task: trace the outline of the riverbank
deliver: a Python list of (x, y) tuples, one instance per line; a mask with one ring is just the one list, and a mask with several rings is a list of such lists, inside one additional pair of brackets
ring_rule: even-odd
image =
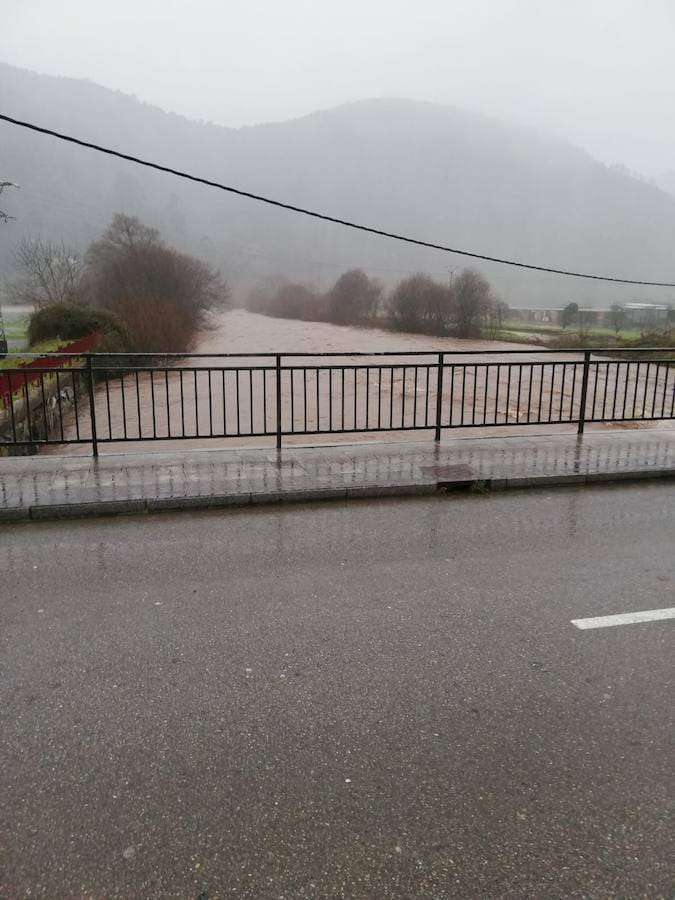
[[(350, 357), (350, 353), (452, 353), (445, 366), (462, 366), (462, 385), (455, 384), (451, 373), (443, 382), (442, 406), (463, 429), (465, 437), (485, 435), (481, 416), (469, 415), (470, 427), (462, 412), (465, 397), (485, 396), (491, 435), (551, 433), (575, 431), (580, 397), (573, 366), (564, 364), (583, 362), (583, 354), (561, 351), (555, 358), (557, 374), (549, 353), (534, 345), (521, 345), (527, 363), (526, 390), (518, 390), (518, 376), (511, 387), (512, 366), (517, 361), (512, 344), (496, 341), (445, 338), (267, 317), (239, 310), (217, 316), (210, 329), (200, 333), (195, 350), (203, 355), (192, 364), (216, 371), (212, 384), (207, 371), (199, 375), (199, 392), (194, 373), (188, 372), (183, 383), (169, 371), (161, 379), (142, 369), (135, 378), (108, 379), (96, 387), (100, 452), (106, 454), (130, 450), (130, 445), (117, 442), (117, 436), (139, 437), (140, 417), (146, 422), (141, 434), (153, 440), (133, 444), (134, 451), (154, 453), (175, 448), (175, 437), (185, 435), (190, 448), (273, 446), (275, 441), (269, 430), (274, 394), (274, 354), (303, 353), (308, 369), (325, 364), (322, 353), (345, 354), (341, 362), (353, 366), (346, 379), (351, 398), (345, 434), (336, 434), (329, 415), (335, 396), (339, 405), (344, 386), (310, 371), (307, 386), (318, 421), (308, 430), (316, 426), (317, 440), (360, 442), (377, 440), (377, 434), (354, 428), (354, 421), (365, 422), (367, 409), (386, 409), (385, 422), (401, 423), (411, 410), (432, 410), (429, 420), (433, 426), (436, 405), (435, 370), (428, 382), (423, 370), (419, 381), (410, 370), (416, 363), (428, 363), (428, 358), (387, 359), (385, 377), (373, 377), (366, 367), (368, 357)], [(285, 445), (301, 445), (307, 441), (303, 419), (306, 409), (301, 386), (299, 395), (287, 389), (283, 392), (281, 413), (286, 432), (297, 432), (284, 438)], [(638, 392), (635, 371), (627, 372), (627, 381), (621, 385), (621, 395), (641, 401), (667, 393), (664, 374), (655, 369), (643, 374)], [(91, 434), (88, 403), (64, 420), (65, 440)], [(607, 383), (613, 395), (615, 373), (601, 366), (597, 371), (597, 394), (604, 398)], [(543, 424), (527, 425), (530, 395), (543, 394), (545, 398), (543, 417), (538, 409), (532, 419)], [(44, 449), (47, 453), (90, 454), (90, 446), (74, 444)], [(221, 369), (240, 366), (269, 367), (238, 382), (236, 374)], [(389, 430), (390, 440), (418, 440), (421, 431)], [(491, 377), (478, 359), (465, 354), (490, 351)], [(262, 354), (242, 360), (217, 358), (216, 354)], [(624, 420), (619, 427), (653, 427), (652, 422), (630, 425)], [(618, 425), (591, 424), (587, 427), (605, 430)], [(369, 363), (377, 370), (378, 356), (372, 356)]]

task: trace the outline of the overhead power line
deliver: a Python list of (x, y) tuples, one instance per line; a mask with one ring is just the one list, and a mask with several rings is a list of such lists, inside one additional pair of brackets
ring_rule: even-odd
[(675, 282), (648, 281), (585, 273), (533, 264), (460, 249), (388, 231), (343, 219), (230, 186), (96, 144), (0, 113), (0, 120), (89, 149), (142, 166), (265, 204), (363, 232), (376, 235), (409, 244), (493, 263), (535, 271), (565, 276), (599, 281), (642, 286), (675, 288)]

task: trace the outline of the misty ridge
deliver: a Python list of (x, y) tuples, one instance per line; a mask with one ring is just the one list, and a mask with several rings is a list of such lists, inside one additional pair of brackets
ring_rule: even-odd
[[(675, 272), (672, 248), (675, 223), (675, 175), (665, 176), (661, 188), (619, 167), (606, 166), (565, 141), (457, 108), (401, 99), (366, 100), (315, 113), (292, 121), (233, 129), (192, 121), (87, 81), (45, 76), (0, 63), (0, 106), (6, 114), (249, 191), (369, 225), (469, 250), (554, 267), (649, 281), (673, 281)], [(475, 265), (463, 257), (412, 247), (309, 219), (99, 155), (4, 124), (0, 144), (0, 175), (22, 185), (5, 204), (17, 219), (1, 231), (0, 276), (11, 276), (11, 250), (25, 236), (59, 240), (81, 251), (100, 236), (116, 213), (123, 212), (159, 229), (169, 243), (220, 268), (238, 305), (259, 280), (279, 275), (327, 290), (341, 272), (359, 267), (389, 287), (405, 275), (420, 271), (446, 279), (449, 266)], [(573, 301), (591, 306), (629, 300), (674, 302), (675, 290), (589, 282), (478, 263), (497, 295), (512, 306), (560, 306)]]

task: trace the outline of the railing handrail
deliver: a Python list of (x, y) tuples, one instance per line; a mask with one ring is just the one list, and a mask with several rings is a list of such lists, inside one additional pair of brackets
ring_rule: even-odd
[[(553, 348), (547, 347), (524, 349), (472, 350), (453, 349), (384, 351), (324, 351), (310, 352), (304, 351), (276, 352), (241, 352), (237, 353), (205, 352), (198, 353), (190, 352), (83, 352), (77, 353), (36, 351), (36, 358), (62, 357), (83, 358), (146, 358), (150, 357), (167, 358), (269, 358), (275, 360), (278, 355), (284, 358), (312, 358), (377, 357), (428, 356), (438, 357), (439, 353), (457, 356), (495, 355), (560, 354), (585, 354), (588, 350), (592, 354), (650, 352), (675, 352), (675, 345), (666, 347), (591, 347)], [(8, 352), (4, 358), (15, 357), (26, 357), (31, 351)]]

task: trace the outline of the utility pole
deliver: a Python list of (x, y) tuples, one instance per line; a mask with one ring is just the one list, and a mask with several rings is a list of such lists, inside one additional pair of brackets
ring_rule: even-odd
[(458, 267), (459, 266), (448, 266), (449, 280), (449, 286), (451, 291), (452, 291), (453, 285), (453, 279), (454, 273)]
[[(20, 186), (12, 182), (4, 181), (0, 183), (0, 196), (6, 187), (14, 187), (18, 189)], [(14, 218), (14, 217), (6, 213), (0, 209), (0, 221), (5, 223)]]

